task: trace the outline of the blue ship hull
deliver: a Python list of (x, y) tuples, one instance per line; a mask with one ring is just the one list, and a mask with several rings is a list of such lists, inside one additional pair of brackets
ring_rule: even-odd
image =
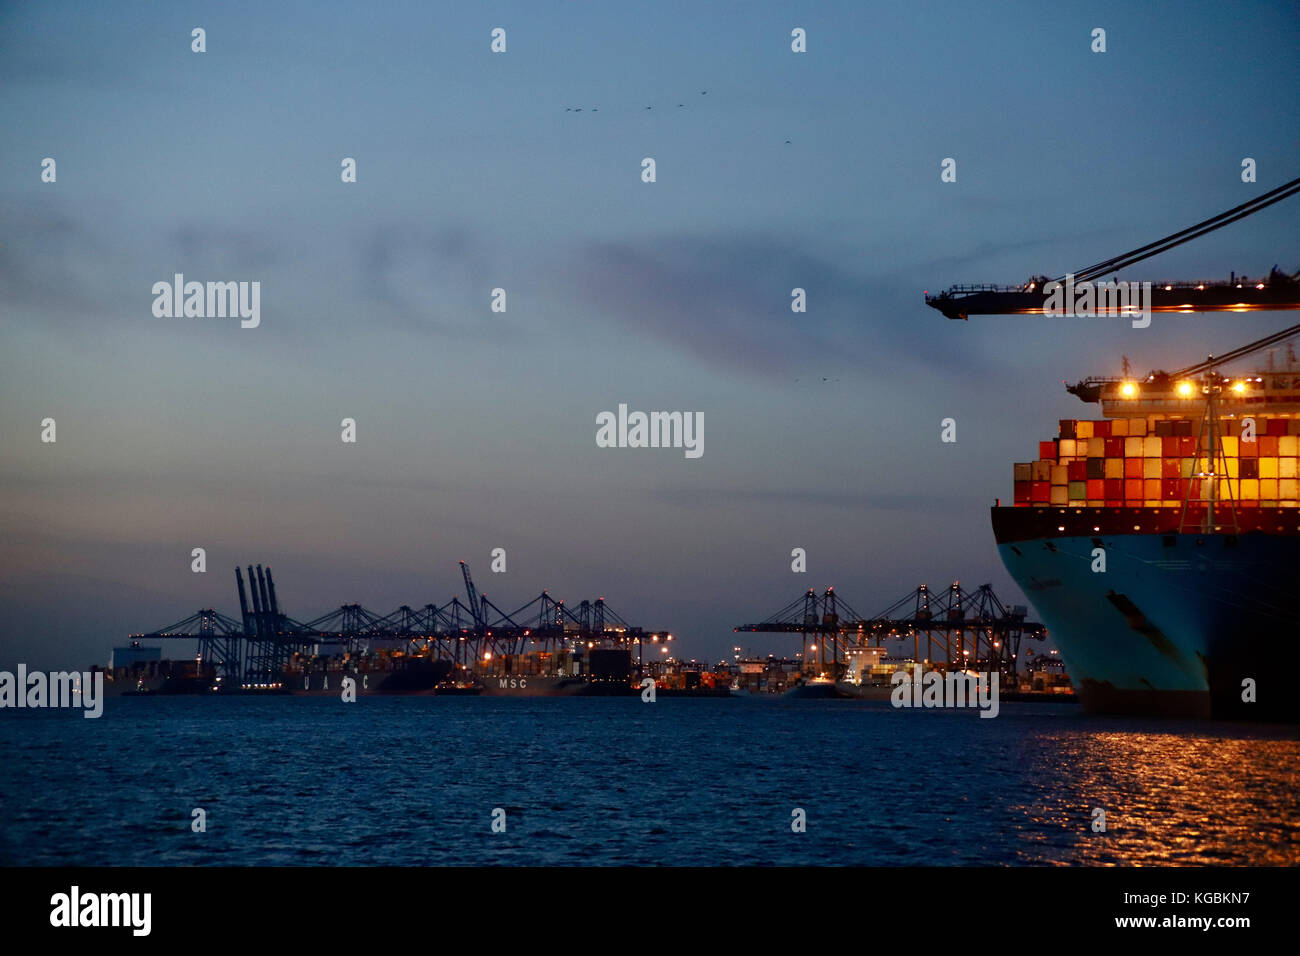
[[(1285, 655), (1300, 561), (1300, 519), (1292, 509), (1256, 509), (1247, 526), (1204, 533), (1180, 533), (1177, 509), (994, 509), (993, 520), (1002, 561), (1034, 606), (1057, 646), (1084, 706), (1090, 711), (1293, 721), (1300, 717)], [(1094, 571), (1096, 548), (1104, 550), (1105, 571)], [(1254, 701), (1248, 701), (1247, 682), (1254, 681)]]

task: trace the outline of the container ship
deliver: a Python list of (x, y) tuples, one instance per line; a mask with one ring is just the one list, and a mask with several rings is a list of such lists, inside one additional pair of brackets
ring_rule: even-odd
[(1095, 712), (1295, 721), (1298, 709), (1275, 642), (1287, 633), (1289, 605), (1300, 566), (1300, 370), (1268, 370), (1232, 379), (1216, 371), (1222, 364), (1280, 340), (1280, 334), (1177, 373), (1088, 379), (1067, 389), (1081, 399), (1102, 406), (1101, 419), (1060, 421), (1057, 436), (1039, 442), (1036, 460), (1015, 464), (1013, 505), (992, 508), (992, 523), (1002, 560), (1049, 628), (1086, 709)]

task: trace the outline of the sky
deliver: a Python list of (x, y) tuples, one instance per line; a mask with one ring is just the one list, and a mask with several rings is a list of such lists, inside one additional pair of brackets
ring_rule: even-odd
[[(1027, 603), (999, 563), (987, 510), (1064, 417), (1101, 417), (1061, 387), (1089, 375), (1183, 366), (1293, 324), (1294, 313), (1157, 316), (1146, 330), (1122, 320), (1005, 316), (951, 322), (923, 304), (923, 293), (961, 282), (1012, 283), (1078, 269), (1193, 224), (1300, 175), (1300, 19), (1292, 3), (1171, 3), (646, 3), (642, 4), (0, 3), (0, 667), (88, 667), (132, 632), (157, 630), (207, 606), (237, 617), (234, 565), (273, 565), (282, 609), (302, 621), (355, 601), (377, 612), (446, 601), (462, 591), (457, 560), (468, 560), (481, 590), (505, 609), (547, 590), (570, 603), (600, 597), (632, 624), (674, 631), (683, 657), (730, 657), (735, 625), (765, 618), (810, 588), (832, 586), (863, 615), (882, 610), (917, 585), (991, 584), (1007, 603)], [(1125, 279), (1202, 279), (1300, 269), (1300, 235), (1294, 198), (1122, 273)], [(596, 415), (619, 407), (702, 413), (705, 451), (596, 447)], [(155, 317), (151, 286), (178, 273), (193, 281), (259, 281), (262, 320)], [(793, 653), (799, 638), (744, 634), (747, 651)], [(506, 573), (489, 572), (492, 549), (506, 549)], [(807, 573), (791, 572), (794, 547), (807, 549)], [(791, 312), (791, 289), (806, 289), (807, 312)], [(1256, 160), (1258, 182), (1241, 182), (1242, 158)], [(341, 182), (342, 158), (356, 159), (357, 182)], [(945, 157), (957, 160), (957, 182), (939, 181)], [(340, 441), (342, 419), (357, 421), (357, 442)], [(194, 547), (206, 549), (207, 573), (190, 570)], [(957, 420), (957, 442), (939, 441), (946, 417)], [(807, 52), (791, 52), (793, 28), (806, 30)], [(1106, 29), (1106, 52), (1091, 52), (1093, 28)], [(492, 289), (506, 289), (506, 312), (491, 311)], [(56, 182), (41, 181), (43, 158), (56, 159)], [(206, 30), (206, 52), (191, 51), (193, 28)], [(42, 442), (42, 419), (55, 419), (57, 441)], [(642, 182), (643, 158), (656, 160), (656, 182)], [(506, 30), (506, 52), (489, 49), (496, 27)]]

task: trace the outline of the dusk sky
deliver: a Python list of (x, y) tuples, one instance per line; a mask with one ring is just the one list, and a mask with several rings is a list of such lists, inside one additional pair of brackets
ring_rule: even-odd
[[(987, 508), (1012, 494), (1012, 463), (1031, 460), (1062, 417), (1101, 417), (1061, 387), (1089, 375), (1183, 366), (1295, 323), (1296, 313), (1157, 316), (1146, 330), (1115, 318), (978, 317), (955, 323), (924, 305), (923, 294), (959, 282), (1011, 283), (1076, 270), (1191, 225), (1300, 175), (1300, 16), (1294, 3), (505, 4), (57, 3), (0, 4), (0, 667), (106, 664), (111, 646), (210, 606), (236, 617), (235, 564), (272, 564), (283, 610), (304, 621), (351, 601), (380, 613), (459, 595), (461, 558), (496, 605), (514, 608), (545, 589), (571, 603), (601, 596), (631, 623), (673, 630), (683, 657), (729, 657), (735, 624), (764, 618), (808, 589), (833, 585), (862, 614), (878, 612), (918, 584), (991, 584), (1009, 603), (1025, 602), (998, 559)], [(1300, 269), (1300, 219), (1294, 198), (1120, 274), (1125, 279), (1214, 279)], [(178, 273), (193, 281), (260, 281), (261, 326), (244, 330), (235, 318), (155, 318), (151, 286)], [(619, 407), (703, 413), (705, 450), (597, 448), (596, 415)], [(747, 649), (793, 653), (799, 640), (748, 634)], [(793, 547), (808, 549), (808, 574), (790, 572)], [(191, 573), (193, 547), (206, 548), (208, 573)], [(342, 158), (356, 158), (357, 183), (340, 182)], [(957, 419), (957, 443), (939, 441), (943, 418)], [(507, 574), (488, 571), (496, 547), (507, 549)], [(807, 313), (791, 312), (792, 288), (807, 289)], [(357, 443), (340, 441), (341, 419), (357, 420)], [(944, 157), (957, 159), (957, 182), (939, 181)], [(792, 28), (807, 30), (807, 53), (791, 52)], [(1106, 29), (1107, 52), (1090, 52), (1092, 28)], [(1242, 158), (1256, 160), (1258, 183), (1241, 182)], [(490, 52), (494, 27), (507, 31), (507, 53)], [(206, 29), (206, 53), (191, 52), (192, 28)], [(641, 182), (642, 158), (655, 158), (657, 182)], [(57, 160), (57, 182), (41, 182), (43, 158)], [(40, 441), (44, 418), (57, 420), (57, 442)], [(496, 287), (507, 290), (507, 312), (489, 308)]]

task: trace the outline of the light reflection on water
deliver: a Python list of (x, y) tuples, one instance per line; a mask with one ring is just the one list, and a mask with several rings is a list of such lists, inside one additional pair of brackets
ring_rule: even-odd
[[(115, 865), (430, 864), (969, 865), (1300, 864), (1298, 781), (1300, 728), (1085, 717), (1072, 705), (1003, 704), (998, 719), (980, 719), (974, 711), (893, 710), (888, 704), (853, 701), (568, 699), (368, 698), (346, 705), (329, 698), (215, 699), (110, 699), (100, 721), (46, 711), (0, 711), (0, 863)], [(508, 832), (492, 834), (488, 821), (495, 806), (508, 809)], [(192, 807), (207, 809), (208, 832), (194, 835), (189, 826)], [(1092, 833), (1092, 808), (1105, 808), (1107, 833)], [(791, 832), (795, 807), (807, 811), (807, 832)]]
[[(1289, 730), (1232, 725), (1206, 734), (1187, 735), (1164, 732), (1055, 732), (1040, 734), (1026, 742), (1024, 756), (1033, 791), (1017, 809), (1024, 817), (1019, 858), (1027, 862), (1126, 864), (1143, 863), (1288, 865), (1300, 862), (1298, 789), (1300, 785), (1300, 742), (1275, 735)], [(1075, 823), (1080, 817), (1090, 819), (1094, 807), (1106, 809), (1106, 834), (1079, 831)], [(1070, 835), (1067, 840), (1053, 839), (1053, 833)]]

